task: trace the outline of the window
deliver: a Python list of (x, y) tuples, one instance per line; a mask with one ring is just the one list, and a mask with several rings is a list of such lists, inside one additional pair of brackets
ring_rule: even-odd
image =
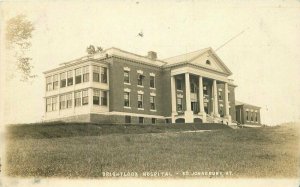
[(52, 97), (52, 111), (56, 111), (57, 109), (57, 97)]
[(58, 88), (58, 75), (54, 75), (53, 78), (53, 90), (57, 90)]
[(107, 91), (101, 91), (101, 105), (103, 106), (107, 106)]
[(98, 90), (94, 89), (93, 92), (93, 104), (96, 105), (100, 105), (100, 90)]
[(78, 84), (82, 82), (81, 78), (82, 76), (81, 77), (82, 69), (83, 68), (79, 68), (75, 70), (75, 84)]
[(93, 66), (93, 81), (96, 82), (100, 82), (100, 67), (96, 66)]
[(155, 76), (150, 76), (150, 88), (155, 88)]
[(72, 93), (68, 93), (67, 95), (66, 93), (67, 108), (71, 108), (72, 106)]
[(252, 122), (253, 120), (253, 114), (254, 113), (250, 112), (250, 118)]
[(101, 67), (101, 82), (103, 83), (107, 83), (107, 68), (105, 67)]
[(152, 118), (151, 122), (152, 120), (152, 124), (156, 124), (156, 118)]
[(144, 117), (140, 117), (138, 118), (139, 122), (139, 123), (143, 124), (144, 122)]
[(73, 85), (73, 71), (71, 70), (67, 72), (67, 85), (69, 86)]
[(204, 85), (203, 88), (203, 93), (204, 95), (208, 95), (208, 92), (207, 85)]
[(60, 98), (60, 109), (65, 109), (66, 107), (66, 95), (61, 95)]
[(129, 71), (124, 71), (124, 83), (130, 83), (130, 76)]
[(51, 91), (52, 89), (52, 76), (50, 76), (46, 78), (46, 91)]
[(258, 113), (255, 112), (255, 120), (257, 123), (258, 119)]
[(183, 105), (182, 100), (184, 99), (181, 98), (177, 98), (177, 109), (178, 111), (182, 111), (183, 109)]
[(52, 111), (51, 98), (47, 98), (46, 101), (46, 112)]
[(143, 108), (143, 95), (142, 94), (138, 94), (138, 108)]
[(150, 108), (151, 110), (155, 110), (156, 109), (155, 106), (155, 97), (154, 96), (150, 96)]
[(88, 105), (88, 90), (83, 90), (82, 93), (82, 105)]
[(75, 92), (75, 107), (80, 106), (81, 106), (81, 91), (77, 91), (79, 92)]
[(144, 76), (142, 74), (138, 73), (138, 79), (137, 77), (138, 85), (143, 86), (143, 82)]
[(211, 62), (208, 60), (206, 60), (206, 64), (209, 65), (211, 65)]
[(248, 113), (250, 112), (246, 111), (246, 119), (248, 122), (249, 118)]
[(222, 91), (218, 91), (218, 96), (219, 100), (222, 100), (223, 99), (222, 95)]
[(130, 107), (130, 93), (128, 92), (124, 92), (124, 106), (126, 107)]
[(82, 68), (83, 78), (83, 82), (88, 82), (89, 80), (89, 66), (86, 66)]
[(183, 90), (182, 85), (182, 81), (180, 79), (176, 79), (176, 86), (177, 90)]
[(206, 114), (208, 114), (208, 103), (206, 102), (204, 102), (204, 109)]
[(131, 116), (125, 116), (125, 123), (131, 123)]
[(191, 93), (196, 93), (196, 87), (195, 83), (191, 83), (190, 85)]
[(65, 73), (61, 73), (60, 76), (60, 86), (61, 88), (66, 87), (66, 73), (64, 72)]

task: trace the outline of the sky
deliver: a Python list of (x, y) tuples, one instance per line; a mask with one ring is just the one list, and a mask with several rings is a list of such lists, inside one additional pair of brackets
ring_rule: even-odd
[[(256, 105), (261, 107), (262, 123), (272, 125), (292, 121), (300, 121), (300, 89), (299, 78), (300, 66), (299, 62), (300, 56), (300, 1), (207, 1), (170, 1), (156, 2), (135, 0), (135, 1), (19, 1), (1, 2), (1, 35), (3, 40), (3, 31), (5, 20), (22, 13), (26, 15), (33, 23), (35, 27), (30, 54), (33, 60), (34, 71), (38, 76), (35, 80), (25, 83), (16, 78), (5, 82), (5, 68), (1, 68), (1, 118), (7, 124), (36, 122), (41, 120), (44, 113), (44, 107), (45, 81), (42, 72), (57, 67), (61, 63), (86, 55), (85, 48), (91, 44), (104, 48), (115, 47), (141, 55), (146, 55), (148, 50), (156, 51), (160, 60), (165, 58), (209, 47), (216, 49), (238, 34), (238, 36), (216, 52), (233, 73), (232, 77), (238, 86), (235, 91), (237, 100)], [(137, 36), (142, 30), (144, 37)], [(1, 67), (5, 65), (2, 58)], [(3, 41), (1, 46), (3, 51)]]

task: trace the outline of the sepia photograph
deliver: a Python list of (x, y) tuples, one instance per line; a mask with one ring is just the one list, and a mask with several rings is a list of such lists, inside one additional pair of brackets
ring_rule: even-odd
[(0, 187), (47, 186), (216, 186), (300, 186), (300, 154), (299, 150), (300, 126), (300, 62), (300, 0), (245, 1), (237, 0), (200, 1), (186, 0), (151, 1), (147, 0), (87, 1), (80, 0), (14, 1), (0, 1), (0, 63), (1, 80), (0, 85)]

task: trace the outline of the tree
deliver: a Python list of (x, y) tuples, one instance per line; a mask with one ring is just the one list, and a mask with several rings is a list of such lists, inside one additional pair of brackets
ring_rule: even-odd
[(93, 45), (89, 45), (91, 46), (88, 46), (86, 50), (88, 54), (95, 54), (96, 52), (95, 47)]
[[(14, 65), (16, 69), (17, 70), (21, 73), (22, 81), (26, 81), (32, 78), (36, 77), (37, 76), (32, 74), (33, 65), (31, 63), (32, 58), (30, 58), (27, 54), (31, 46), (32, 31), (33, 32), (34, 31), (34, 27), (31, 21), (29, 21), (25, 15), (21, 14), (14, 17), (10, 19), (6, 22), (6, 34), (5, 32), (6, 40), (6, 48), (12, 56), (8, 59), (12, 59)], [(9, 66), (13, 64), (8, 64)]]
[(97, 48), (97, 50), (96, 50), (94, 45), (89, 45), (86, 50), (87, 53), (90, 54), (95, 54), (95, 53), (103, 51), (103, 50), (99, 45)]

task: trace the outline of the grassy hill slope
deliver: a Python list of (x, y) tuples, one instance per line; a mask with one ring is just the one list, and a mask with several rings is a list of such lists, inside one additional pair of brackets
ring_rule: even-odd
[[(204, 132), (184, 133), (177, 129), (189, 129), (193, 127), (187, 125), (175, 126), (170, 129), (166, 127), (148, 127), (126, 126), (128, 127), (112, 126), (107, 127), (95, 125), (85, 127), (79, 126), (46, 126), (42, 128), (36, 127), (13, 126), (8, 128), (8, 136), (6, 144), (7, 151), (4, 169), (5, 174), (13, 176), (66, 177), (86, 177), (91, 178), (103, 176), (103, 172), (136, 172), (140, 178), (144, 172), (170, 172), (173, 177), (192, 177), (193, 172), (200, 174), (204, 172), (233, 172), (228, 177), (271, 177), (298, 178), (299, 154), (298, 148), (299, 136), (297, 125), (291, 125), (250, 129), (228, 129)], [(217, 176), (200, 175), (199, 177), (215, 177)], [(162, 133), (148, 133), (150, 132), (164, 132)], [(187, 171), (190, 175), (184, 175)]]

